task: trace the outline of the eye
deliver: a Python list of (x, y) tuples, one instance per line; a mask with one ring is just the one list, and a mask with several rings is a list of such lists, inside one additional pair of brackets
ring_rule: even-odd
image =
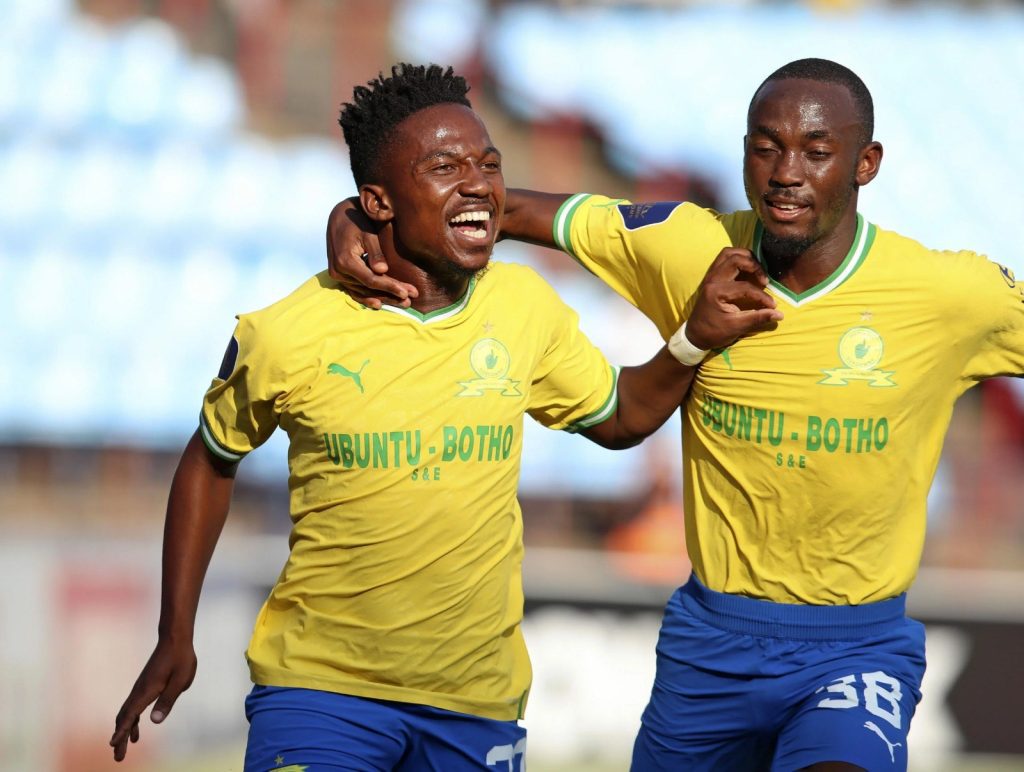
[(449, 173), (455, 170), (455, 165), (450, 163), (439, 163), (430, 168), (432, 172), (441, 173)]
[(490, 171), (501, 171), (501, 162), (497, 160), (492, 160), (490, 161), (485, 161), (481, 164), (481, 168)]
[(811, 158), (817, 160), (823, 160), (828, 158), (832, 155), (829, 151), (821, 149), (814, 149), (809, 151), (807, 155)]

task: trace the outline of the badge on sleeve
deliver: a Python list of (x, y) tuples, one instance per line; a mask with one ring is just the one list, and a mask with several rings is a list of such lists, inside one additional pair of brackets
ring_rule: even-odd
[(622, 204), (617, 207), (627, 230), (635, 230), (646, 226), (660, 224), (667, 220), (675, 209), (680, 206), (683, 202), (664, 202), (633, 204)]
[(227, 380), (233, 371), (236, 363), (238, 352), (238, 344), (236, 339), (232, 337), (225, 352), (217, 377), (221, 380)]

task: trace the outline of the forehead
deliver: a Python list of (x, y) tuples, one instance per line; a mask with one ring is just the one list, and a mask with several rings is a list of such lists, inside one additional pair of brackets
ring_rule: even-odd
[(447, 103), (422, 109), (407, 117), (394, 128), (393, 141), (395, 150), (414, 161), (441, 151), (454, 152), (476, 150), (492, 144), (482, 121), (472, 109), (461, 104)]
[(860, 123), (857, 109), (849, 89), (842, 84), (803, 79), (784, 79), (769, 82), (763, 85), (752, 102), (748, 116), (748, 133), (765, 128), (775, 131), (784, 130), (794, 130), (803, 133), (824, 131), (838, 134), (848, 130), (859, 130)]

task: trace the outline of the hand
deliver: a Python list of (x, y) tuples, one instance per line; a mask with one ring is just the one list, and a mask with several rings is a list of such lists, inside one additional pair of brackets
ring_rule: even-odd
[(144, 709), (155, 700), (155, 704), (150, 716), (153, 723), (159, 724), (166, 718), (181, 693), (190, 687), (196, 673), (197, 659), (191, 643), (176, 645), (161, 638), (116, 717), (114, 732), (109, 743), (114, 749), (114, 759), (120, 763), (125, 757), (129, 740), (133, 743), (138, 742), (140, 716)]
[(706, 350), (726, 348), (744, 335), (771, 327), (783, 318), (783, 314), (775, 308), (775, 299), (765, 291), (769, 279), (749, 249), (728, 247), (721, 251), (710, 266), (698, 291), (696, 303), (686, 323), (686, 338), (697, 348)]
[(418, 297), (417, 288), (386, 276), (388, 267), (380, 246), (373, 223), (366, 216), (354, 197), (338, 203), (329, 215), (326, 238), (327, 242), (328, 268), (331, 277), (340, 283), (344, 291), (360, 303), (376, 310), (384, 303), (407, 308), (411, 303), (410, 297)]

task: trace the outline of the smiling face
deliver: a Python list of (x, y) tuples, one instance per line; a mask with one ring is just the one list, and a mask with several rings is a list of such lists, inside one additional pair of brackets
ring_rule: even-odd
[(864, 130), (851, 94), (844, 85), (795, 78), (769, 81), (762, 86), (751, 104), (744, 146), (744, 181), (748, 200), (764, 226), (764, 247), (781, 255), (796, 257), (821, 240), (831, 236), (841, 229), (850, 231), (850, 240), (856, 225), (857, 188), (875, 178), (881, 158), (881, 145), (864, 139)]
[(367, 214), (386, 225), (381, 242), (399, 258), (409, 261), (440, 287), (459, 293), (470, 276), (486, 267), (496, 239), (505, 202), (505, 190), (500, 153), (494, 147), (482, 122), (470, 108), (449, 102), (416, 111), (396, 126), (378, 163), (380, 184), (361, 185), (360, 195)]

